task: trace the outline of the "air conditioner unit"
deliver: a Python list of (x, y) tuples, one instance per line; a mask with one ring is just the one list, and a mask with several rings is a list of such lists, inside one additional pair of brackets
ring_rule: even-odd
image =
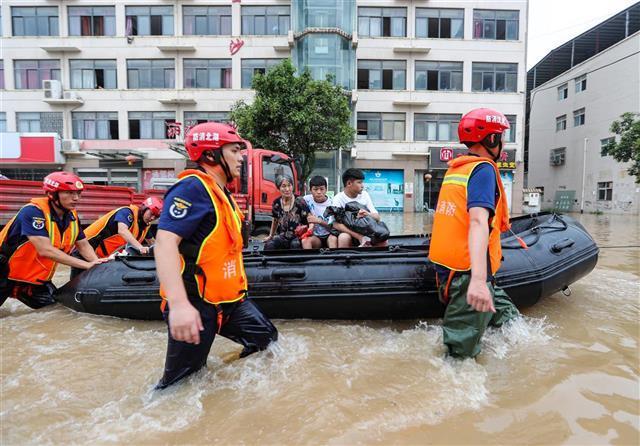
[(62, 99), (62, 86), (61, 81), (57, 80), (43, 80), (43, 84), (44, 96), (45, 99)]
[(80, 150), (80, 141), (78, 140), (64, 140), (62, 143), (62, 151), (67, 153), (70, 152), (79, 152)]
[(75, 100), (79, 99), (77, 92), (73, 91), (67, 91), (63, 93), (63, 99), (71, 100)]

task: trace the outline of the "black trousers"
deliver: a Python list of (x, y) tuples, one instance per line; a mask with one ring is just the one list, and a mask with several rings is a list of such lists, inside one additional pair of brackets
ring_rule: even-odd
[(264, 250), (272, 250), (295, 249), (301, 249), (302, 246), (300, 240), (296, 237), (292, 238), (288, 238), (283, 235), (276, 235), (270, 240), (265, 242), (264, 246)]
[[(239, 357), (244, 357), (258, 351), (266, 349), (271, 342), (277, 341), (278, 335), (277, 329), (266, 316), (251, 300), (247, 299), (227, 304), (215, 305), (206, 302), (199, 297), (195, 298), (190, 298), (190, 302), (199, 312), (204, 328), (200, 333), (200, 341), (197, 345), (173, 339), (168, 329), (168, 341), (164, 372), (163, 376), (157, 385), (155, 389), (163, 389), (175, 383), (197, 371), (206, 365), (207, 358), (214, 340), (216, 333), (244, 346)], [(168, 304), (163, 314), (167, 327), (170, 309)]]
[(0, 307), (10, 297), (14, 297), (26, 305), (33, 309), (39, 309), (46, 306), (57, 303), (54, 297), (56, 291), (56, 287), (51, 282), (47, 282), (41, 285), (35, 285), (27, 283), (13, 281), (6, 278), (0, 278)]

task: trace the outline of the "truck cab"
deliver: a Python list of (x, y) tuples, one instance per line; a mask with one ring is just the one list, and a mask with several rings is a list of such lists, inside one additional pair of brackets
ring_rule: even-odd
[(298, 170), (293, 159), (283, 153), (261, 148), (253, 148), (250, 142), (246, 141), (246, 148), (243, 152), (244, 161), (241, 176), (227, 185), (241, 209), (246, 212), (247, 220), (252, 223), (252, 234), (257, 235), (268, 234), (271, 225), (272, 203), (280, 195), (275, 182), (278, 175), (289, 175), (294, 181), (294, 193), (300, 194)]

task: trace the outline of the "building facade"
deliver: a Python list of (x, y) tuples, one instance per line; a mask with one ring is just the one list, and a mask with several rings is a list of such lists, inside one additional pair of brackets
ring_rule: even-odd
[[(542, 209), (556, 208), (565, 211), (573, 211), (639, 214), (640, 189), (634, 178), (626, 174), (630, 163), (619, 163), (609, 156), (601, 156), (601, 149), (616, 137), (610, 130), (611, 123), (627, 112), (640, 113), (640, 2), (567, 44), (575, 50), (555, 55), (555, 63), (566, 68), (550, 75), (544, 61), (536, 66), (548, 79), (531, 90), (529, 108), (528, 186), (543, 189)], [(582, 60), (575, 60), (576, 48), (591, 49)], [(574, 54), (573, 64), (569, 59)]]
[[(97, 183), (124, 184), (144, 188), (158, 185), (184, 167), (184, 159), (168, 147), (190, 125), (209, 120), (224, 120), (236, 100), (252, 100), (251, 78), (287, 57), (300, 69), (309, 69), (315, 78), (324, 79), (329, 72), (350, 95), (357, 134), (354, 147), (338, 154), (319, 154), (315, 172), (328, 176), (331, 190), (339, 190), (339, 171), (347, 167), (364, 168), (369, 189), (388, 210), (421, 211), (434, 207), (447, 157), (462, 147), (457, 140), (456, 128), (461, 115), (476, 107), (490, 107), (502, 111), (513, 125), (506, 144), (508, 158), (502, 159), (503, 176), (515, 212), (521, 205), (524, 114), (527, 1), (311, 0), (137, 0), (41, 0), (29, 2), (8, 0), (1, 4), (2, 46), (2, 132), (59, 134), (65, 169), (77, 171), (84, 178)], [(3, 170), (16, 177), (26, 164), (5, 159)], [(31, 165), (32, 178), (42, 174)]]

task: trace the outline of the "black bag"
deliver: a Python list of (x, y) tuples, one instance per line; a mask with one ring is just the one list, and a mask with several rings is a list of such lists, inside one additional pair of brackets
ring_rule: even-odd
[(324, 216), (327, 217), (333, 215), (336, 221), (343, 224), (353, 231), (371, 238), (371, 243), (375, 244), (386, 241), (390, 235), (390, 231), (384, 222), (379, 222), (370, 216), (362, 217), (358, 218), (357, 215), (360, 210), (367, 210), (366, 207), (355, 201), (346, 204), (344, 208), (329, 206), (325, 211)]

